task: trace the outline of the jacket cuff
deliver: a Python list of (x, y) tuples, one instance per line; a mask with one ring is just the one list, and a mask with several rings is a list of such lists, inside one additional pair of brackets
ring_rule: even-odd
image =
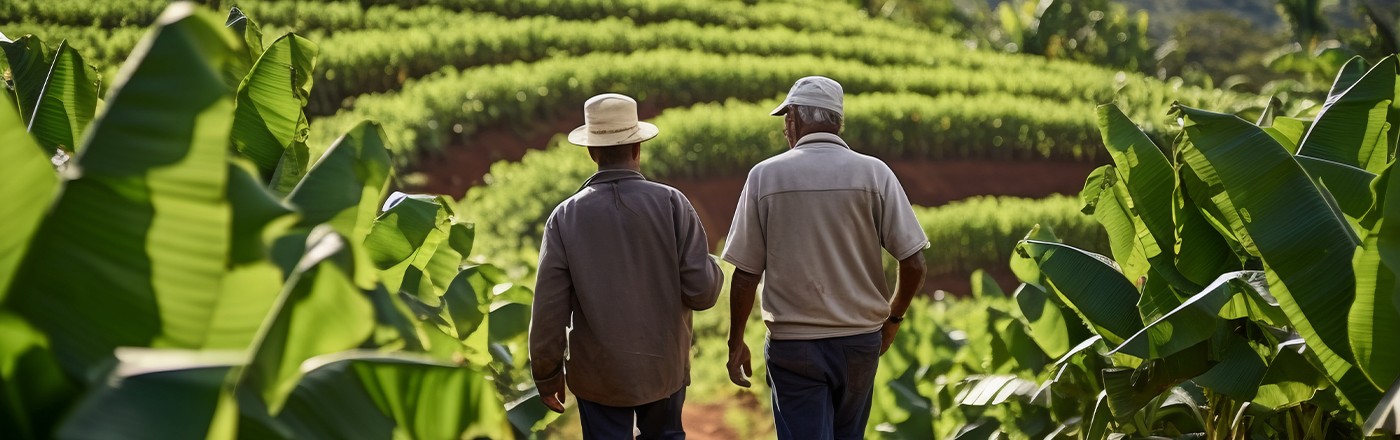
[(543, 377), (543, 378), (536, 376), (534, 380), (537, 389), (542, 388), (559, 389), (564, 385), (565, 377), (561, 368), (553, 374), (547, 377)]

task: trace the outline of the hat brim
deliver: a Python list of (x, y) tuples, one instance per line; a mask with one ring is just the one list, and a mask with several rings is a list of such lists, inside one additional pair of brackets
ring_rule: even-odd
[(770, 112), (770, 116), (781, 116), (787, 113), (791, 102), (787, 100), (785, 100)]
[(586, 147), (602, 147), (624, 145), (646, 141), (652, 139), (659, 133), (659, 129), (653, 124), (639, 121), (637, 130), (624, 131), (619, 133), (599, 134), (594, 134), (589, 131), (587, 125), (581, 126), (570, 132), (568, 136), (568, 141), (573, 144)]

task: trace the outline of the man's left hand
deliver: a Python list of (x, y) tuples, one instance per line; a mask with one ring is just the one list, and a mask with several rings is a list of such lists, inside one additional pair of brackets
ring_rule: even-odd
[(882, 355), (889, 349), (893, 342), (900, 326), (900, 324), (886, 320), (881, 329), (881, 335), (882, 339), (880, 353)]

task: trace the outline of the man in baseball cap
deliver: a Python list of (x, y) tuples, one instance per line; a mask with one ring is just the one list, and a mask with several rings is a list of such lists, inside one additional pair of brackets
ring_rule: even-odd
[[(769, 331), (765, 354), (776, 430), (779, 439), (862, 439), (872, 402), (874, 379), (879, 358), (892, 343), (910, 302), (921, 286), (925, 271), (922, 253), (929, 243), (898, 180), (884, 161), (855, 152), (839, 135), (844, 121), (842, 87), (829, 77), (811, 76), (799, 79), (772, 115), (784, 116), (784, 134), (791, 149), (752, 167), (742, 191), (722, 256), (735, 267), (731, 285), (731, 323), (728, 366), (731, 382), (744, 387), (750, 386), (751, 355), (743, 336), (759, 281), (763, 279), (762, 316)], [(882, 250), (900, 261), (896, 288), (892, 291), (885, 281), (882, 263)]]
[(724, 275), (708, 253), (706, 234), (689, 200), (676, 189), (646, 180), (640, 171), (640, 143), (658, 135), (658, 127), (638, 120), (636, 101), (624, 95), (608, 93), (590, 98), (584, 105), (585, 124), (569, 134), (569, 142), (585, 147), (599, 169), (576, 194), (558, 205), (546, 221), (540, 252), (529, 337), (533, 376), (545, 406), (562, 413), (566, 386), (577, 396), (584, 439), (632, 438), (635, 424), (641, 438), (684, 439), (681, 410), (689, 380), (692, 311), (708, 309), (716, 303)]

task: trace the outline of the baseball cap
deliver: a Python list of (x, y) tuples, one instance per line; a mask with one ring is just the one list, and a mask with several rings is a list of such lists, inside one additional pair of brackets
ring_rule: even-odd
[(797, 80), (788, 93), (784, 101), (769, 114), (776, 116), (785, 114), (789, 105), (799, 105), (816, 107), (831, 110), (843, 115), (843, 90), (840, 84), (829, 78), (821, 76), (807, 76)]

